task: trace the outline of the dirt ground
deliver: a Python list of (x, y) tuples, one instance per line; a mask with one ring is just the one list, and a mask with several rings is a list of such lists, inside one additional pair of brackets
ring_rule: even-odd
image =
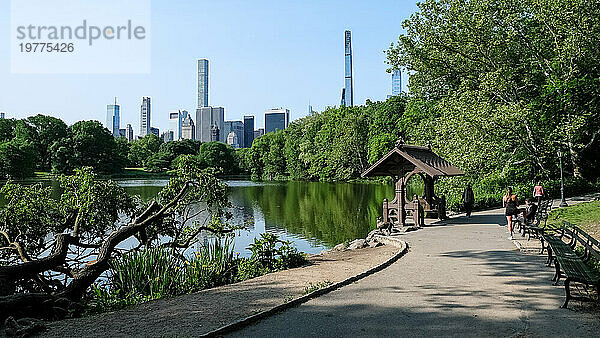
[(41, 336), (62, 337), (106, 336), (198, 336), (230, 323), (281, 304), (302, 295), (306, 288), (313, 284), (328, 282), (334, 283), (358, 274), (391, 258), (399, 249), (391, 245), (386, 245), (381, 247), (329, 253), (322, 255), (314, 255), (309, 257), (310, 264), (303, 267), (273, 273), (238, 283), (202, 291), (194, 294), (153, 301), (126, 309), (84, 318), (70, 319), (51, 323), (48, 330)]

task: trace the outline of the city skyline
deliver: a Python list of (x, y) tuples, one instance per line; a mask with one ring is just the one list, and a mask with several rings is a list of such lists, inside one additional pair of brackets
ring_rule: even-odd
[[(401, 22), (415, 7), (414, 3), (383, 2), (375, 8), (366, 2), (309, 2), (298, 4), (266, 1), (253, 3), (215, 3), (202, 1), (191, 3), (156, 1), (152, 2), (152, 24), (153, 32), (151, 73), (147, 75), (114, 74), (110, 75), (11, 75), (8, 55), (0, 55), (0, 75), (4, 80), (0, 85), (0, 111), (7, 111), (7, 117), (22, 118), (40, 113), (55, 116), (70, 124), (80, 120), (92, 120), (105, 121), (106, 106), (115, 96), (119, 97), (121, 124), (131, 123), (138, 134), (140, 123), (140, 98), (144, 96), (152, 97), (152, 125), (164, 130), (169, 124), (168, 111), (183, 109), (193, 112), (198, 104), (197, 70), (199, 58), (209, 59), (211, 68), (209, 75), (210, 105), (226, 107), (228, 120), (242, 120), (244, 115), (254, 115), (256, 128), (264, 125), (263, 112), (270, 108), (284, 106), (290, 109), (293, 120), (308, 115), (306, 107), (309, 101), (317, 112), (339, 104), (339, 89), (344, 86), (343, 41), (340, 37), (347, 28), (353, 32), (354, 105), (363, 104), (366, 99), (383, 100), (389, 92), (389, 76), (383, 51), (402, 33)], [(0, 8), (0, 31), (7, 31), (9, 27), (9, 4), (1, 3)], [(342, 3), (347, 8), (344, 17), (335, 16)], [(303, 18), (303, 13), (314, 18), (308, 26)], [(292, 10), (300, 14), (290, 17), (284, 14)], [(7, 38), (0, 34), (0, 42)], [(26, 100), (33, 95), (37, 100)]]

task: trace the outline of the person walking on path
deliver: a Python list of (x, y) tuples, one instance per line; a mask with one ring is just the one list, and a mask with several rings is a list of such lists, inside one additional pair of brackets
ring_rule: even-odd
[(534, 187), (533, 192), (533, 196), (537, 201), (537, 205), (540, 205), (541, 202), (544, 194), (543, 186), (542, 188), (541, 182), (538, 181), (536, 186)]
[(510, 235), (509, 240), (513, 240), (512, 233), (513, 233), (512, 224), (512, 220), (513, 216), (515, 216), (519, 213), (518, 206), (518, 201), (516, 195), (513, 195), (511, 187), (508, 187), (505, 194), (503, 198), (503, 207), (505, 207), (505, 214), (507, 221)]
[(471, 213), (473, 208), (474, 202), (474, 194), (471, 186), (469, 183), (465, 189), (462, 196), (462, 200), (466, 214), (467, 217), (471, 217)]

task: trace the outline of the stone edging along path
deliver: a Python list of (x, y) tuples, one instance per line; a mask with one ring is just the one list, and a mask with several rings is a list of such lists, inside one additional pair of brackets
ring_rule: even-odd
[(361, 273), (323, 288), (319, 289), (288, 302), (256, 314), (234, 322), (202, 335), (202, 337), (215, 337), (230, 333), (269, 317), (277, 313), (304, 303), (311, 299), (321, 296), (337, 289), (355, 282), (361, 279), (384, 269), (392, 264), (404, 255), (408, 250), (408, 244), (400, 239), (387, 236), (375, 235), (375, 238), (386, 245), (391, 245), (400, 248), (399, 252), (384, 262)]

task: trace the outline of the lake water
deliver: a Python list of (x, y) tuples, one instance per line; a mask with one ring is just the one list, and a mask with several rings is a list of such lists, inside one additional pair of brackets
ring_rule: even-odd
[[(342, 242), (365, 237), (371, 229), (375, 229), (376, 219), (381, 213), (381, 203), (384, 198), (393, 199), (393, 185), (350, 183), (294, 182), (271, 182), (227, 181), (229, 199), (233, 206), (230, 211), (233, 215), (231, 223), (237, 225), (244, 225), (244, 230), (237, 231), (234, 242), (236, 250), (243, 256), (249, 255), (245, 248), (264, 232), (276, 234), (283, 240), (291, 240), (299, 251), (310, 253), (316, 253)], [(129, 193), (138, 195), (144, 199), (154, 197), (168, 180), (117, 180)], [(200, 243), (210, 240), (210, 234), (201, 234)]]

